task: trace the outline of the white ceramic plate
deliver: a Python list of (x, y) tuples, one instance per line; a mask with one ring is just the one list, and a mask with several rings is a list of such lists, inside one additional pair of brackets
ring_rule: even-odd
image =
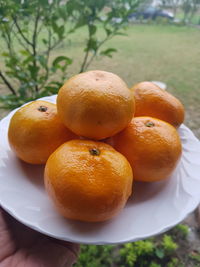
[[(17, 159), (10, 149), (7, 139), (7, 132), (10, 119), (15, 111), (13, 111), (5, 118), (0, 123), (0, 205), (19, 221), (33, 229), (50, 236), (60, 239), (79, 243), (94, 244), (113, 244), (134, 241), (158, 234), (167, 230), (181, 221), (191, 212), (193, 211), (200, 201), (200, 143), (186, 126), (182, 125), (179, 131), (181, 137), (183, 148), (183, 153), (181, 161), (170, 179), (164, 182), (148, 183), (135, 183), (134, 188), (134, 194), (129, 200), (124, 210), (118, 216), (111, 220), (103, 223), (84, 223), (63, 219), (57, 212), (45, 192), (43, 184), (43, 167), (39, 166), (32, 166), (24, 163)], [(55, 102), (56, 96), (42, 98), (47, 101)]]

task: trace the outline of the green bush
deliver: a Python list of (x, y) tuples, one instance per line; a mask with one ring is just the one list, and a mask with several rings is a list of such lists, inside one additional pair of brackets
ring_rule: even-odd
[[(0, 70), (0, 80), (10, 90), (10, 95), (0, 96), (1, 107), (11, 109), (31, 100), (47, 95), (55, 94), (66, 79), (69, 66), (73, 63), (73, 59), (67, 52), (56, 57), (52, 59), (52, 51), (62, 44), (66, 39), (73, 38), (73, 33), (82, 26), (87, 28), (83, 50), (83, 58), (80, 64), (80, 72), (85, 71), (97, 54), (110, 57), (117, 50), (112, 47), (103, 50), (103, 45), (110, 39), (115, 36), (121, 34), (121, 30), (126, 24), (129, 15), (141, 1), (137, 0), (117, 0), (113, 1), (101, 0), (96, 1), (92, 0), (70, 0), (66, 1), (60, 0), (53, 1), (43, 0), (0, 0), (0, 32), (3, 45), (3, 50), (1, 54), (4, 63)], [(99, 34), (100, 27), (104, 34)]]
[(82, 245), (81, 247), (81, 251), (78, 262), (77, 263), (75, 266), (78, 267), (91, 267), (107, 266), (111, 266), (113, 260), (112, 258), (115, 247), (116, 246), (109, 246), (111, 245), (104, 246), (86, 245)]
[(175, 227), (174, 227), (172, 232), (174, 236), (176, 236), (178, 238), (186, 239), (189, 233), (189, 227), (186, 225), (182, 224), (179, 224)]
[(114, 266), (127, 267), (164, 267), (162, 266), (171, 267), (180, 267), (181, 265), (180, 261), (176, 256), (176, 252), (178, 248), (178, 244), (175, 243), (170, 235), (165, 234), (160, 238), (152, 238), (122, 245), (118, 246), (109, 246), (81, 245), (81, 253), (78, 261), (75, 265), (75, 267), (91, 267), (103, 267), (101, 266), (110, 267)]

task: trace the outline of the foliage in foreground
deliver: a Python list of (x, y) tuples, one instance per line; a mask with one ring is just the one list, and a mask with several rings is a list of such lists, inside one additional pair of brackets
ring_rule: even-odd
[[(124, 267), (186, 267), (182, 258), (180, 258), (179, 253), (183, 248), (182, 247), (181, 241), (187, 242), (186, 240), (189, 230), (187, 226), (180, 224), (168, 233), (155, 238), (150, 238), (146, 240), (134, 242), (116, 246), (112, 245), (97, 246), (93, 245), (81, 245), (81, 253), (78, 261), (75, 265), (75, 267), (103, 267), (113, 267), (117, 266)], [(192, 252), (188, 255), (185, 255), (190, 262), (192, 266), (197, 267), (200, 262), (200, 254), (197, 252)]]
[[(73, 64), (73, 59), (67, 52), (67, 46), (65, 53), (52, 58), (52, 51), (63, 44), (65, 40), (73, 39), (73, 33), (82, 26), (87, 28), (83, 50), (83, 58), (80, 64), (80, 72), (85, 71), (97, 54), (110, 57), (117, 50), (112, 47), (105, 49), (102, 48), (105, 43), (114, 36), (121, 34), (121, 30), (126, 23), (130, 13), (134, 11), (141, 0), (119, 0), (113, 1), (101, 0), (97, 1), (91, 0), (67, 0), (69, 1), (57, 0), (50, 1), (46, 0), (6, 0), (8, 1), (0, 0), (0, 33), (3, 45), (1, 55), (4, 62), (3, 68), (0, 71), (0, 80), (9, 90), (11, 94), (0, 97), (0, 101), (3, 105), (2, 108), (14, 108), (28, 101), (47, 95), (55, 94), (67, 77), (67, 72), (70, 65)], [(99, 25), (104, 34), (99, 35)]]

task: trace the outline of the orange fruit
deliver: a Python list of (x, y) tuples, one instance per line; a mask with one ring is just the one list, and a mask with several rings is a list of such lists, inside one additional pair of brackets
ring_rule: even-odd
[(117, 214), (125, 205), (127, 200), (131, 193), (132, 189), (132, 170), (126, 158), (109, 145), (101, 142), (86, 140), (72, 140), (61, 145), (49, 158), (46, 164), (45, 171), (45, 186), (48, 192), (59, 212), (66, 218), (83, 221), (94, 222), (103, 221), (111, 218)]
[(8, 132), (8, 137), (10, 145), (12, 149), (16, 154), (19, 158), (28, 163), (35, 164), (41, 164), (45, 163), (52, 152), (59, 146), (63, 143), (69, 140), (77, 138), (77, 136), (67, 129), (60, 120), (57, 114), (57, 109), (55, 104), (44, 101), (34, 101), (18, 109), (11, 119)]
[(184, 108), (181, 102), (177, 98), (172, 95), (151, 82), (142, 82), (133, 86), (132, 89), (134, 93), (135, 99), (136, 110), (135, 111), (135, 117), (142, 116), (147, 116), (154, 117), (167, 122), (171, 124), (175, 127), (179, 127), (184, 120)]
[(81, 136), (97, 140), (103, 139), (113, 135), (125, 128), (132, 119), (134, 111), (134, 101), (133, 94), (122, 79), (113, 73), (97, 70), (95, 71), (90, 71), (76, 75), (68, 80), (61, 88), (58, 93), (57, 104), (58, 112), (64, 124), (72, 131), (78, 135)]
[(112, 144), (115, 149), (121, 153), (127, 158), (129, 162), (132, 167), (133, 171), (134, 180), (141, 181), (149, 182), (161, 180), (167, 178), (172, 173), (176, 166), (180, 158), (181, 154), (182, 148), (179, 136), (175, 128), (169, 124), (165, 122), (155, 118), (147, 117), (134, 117), (128, 127), (121, 132), (110, 139), (108, 143)]

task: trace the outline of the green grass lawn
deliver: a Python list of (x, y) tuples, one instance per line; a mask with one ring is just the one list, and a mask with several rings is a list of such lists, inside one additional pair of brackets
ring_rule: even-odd
[[(104, 46), (117, 48), (118, 52), (114, 54), (113, 58), (99, 57), (91, 64), (90, 69), (100, 69), (114, 72), (122, 77), (130, 86), (140, 81), (149, 80), (156, 80), (165, 82), (168, 86), (168, 90), (180, 99), (186, 107), (186, 124), (194, 130), (196, 134), (200, 137), (200, 60), (200, 30), (195, 28), (174, 26), (170, 25), (131, 25), (126, 29), (127, 36), (117, 36), (111, 40)], [(57, 50), (57, 53), (64, 53), (75, 58), (74, 64), (71, 70), (70, 74), (77, 73), (80, 67), (79, 65), (83, 57), (83, 44), (86, 35), (84, 29), (77, 31), (72, 43), (68, 47)]]
[[(158, 25), (154, 24), (148, 25), (135, 25), (130, 24), (126, 29), (127, 36), (118, 35), (104, 45), (104, 49), (108, 47), (113, 47), (118, 50), (112, 58), (102, 57), (97, 57), (88, 69), (100, 69), (114, 72), (122, 77), (127, 83), (130, 86), (140, 81), (149, 80), (156, 80), (165, 82), (168, 86), (168, 90), (178, 97), (184, 103), (186, 110), (186, 124), (193, 129), (196, 134), (200, 137), (200, 109), (198, 108), (200, 105), (200, 29), (189, 27), (166, 25)], [(66, 41), (64, 45), (56, 49), (54, 55), (65, 55), (73, 58), (75, 60), (69, 70), (69, 76), (79, 72), (81, 63), (84, 56), (83, 49), (87, 36), (86, 28), (80, 28), (76, 33), (69, 35), (70, 41)], [(99, 29), (100, 37), (102, 34), (101, 28)]]

